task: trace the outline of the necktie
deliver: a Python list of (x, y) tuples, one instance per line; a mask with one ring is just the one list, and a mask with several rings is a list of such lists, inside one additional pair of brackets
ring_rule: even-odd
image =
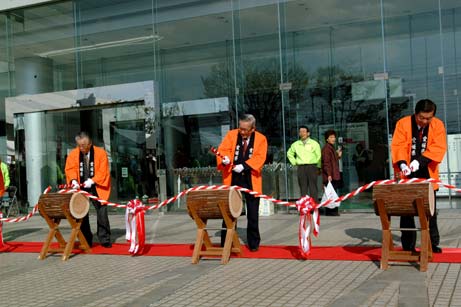
[(90, 155), (86, 154), (84, 156), (84, 166), (83, 164), (84, 171), (83, 169), (84, 173), (84, 180), (88, 179), (89, 177), (89, 156)]
[(153, 163), (151, 162), (148, 163), (149, 169), (149, 174), (154, 174)]
[(243, 155), (245, 156), (248, 146), (248, 142), (247, 139), (244, 139), (243, 142)]
[(421, 143), (423, 136), (423, 128), (420, 128), (419, 131), (419, 140)]

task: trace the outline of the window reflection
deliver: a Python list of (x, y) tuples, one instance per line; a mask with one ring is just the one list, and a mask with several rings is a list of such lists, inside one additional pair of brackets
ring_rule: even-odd
[[(119, 167), (118, 174), (127, 174), (127, 183), (118, 187), (123, 197), (146, 192), (128, 180), (139, 181), (137, 169), (158, 167), (165, 176), (165, 187), (148, 187), (169, 196), (184, 188), (198, 184), (221, 183), (220, 174), (215, 171), (215, 158), (209, 151), (210, 146), (217, 146), (227, 131), (236, 127), (238, 115), (245, 112), (256, 115), (258, 129), (269, 138), (269, 153), (265, 168), (264, 191), (279, 198), (295, 199), (299, 196), (292, 169), (286, 163), (286, 147), (297, 138), (297, 128), (301, 125), (310, 126), (312, 137), (323, 143), (322, 134), (325, 129), (335, 129), (344, 149), (342, 168), (346, 192), (367, 181), (391, 177), (388, 156), (388, 140), (398, 119), (413, 112), (415, 100), (426, 97), (438, 102), (438, 117), (443, 119), (452, 138), (461, 132), (459, 73), (461, 69), (459, 52), (461, 9), (459, 1), (440, 1), (442, 12), (437, 1), (383, 1), (384, 21), (379, 2), (359, 1), (352, 3), (337, 1), (315, 2), (302, 0), (265, 2), (225, 1), (211, 4), (206, 1), (184, 2), (180, 8), (167, 1), (136, 0), (99, 2), (84, 0), (75, 3), (68, 1), (50, 3), (40, 6), (14, 10), (0, 15), (0, 32), (3, 38), (0, 50), (0, 83), (5, 86), (0, 97), (120, 84), (154, 79), (159, 110), (154, 110), (161, 121), (144, 132), (149, 135), (157, 133), (158, 139), (142, 153), (134, 149), (141, 145), (123, 136), (123, 130), (144, 130), (150, 123), (137, 120), (111, 125), (112, 137), (119, 143), (113, 153), (116, 163), (126, 165), (127, 173)], [(368, 161), (364, 167), (366, 177), (359, 175), (354, 155), (359, 144), (367, 151)], [(21, 130), (14, 131), (12, 120), (7, 120), (6, 129), (7, 139), (24, 139)], [(451, 161), (452, 175), (445, 164), (442, 172), (449, 181), (451, 176), (461, 174), (455, 161)], [(141, 161), (150, 154), (149, 163)], [(13, 157), (19, 160), (21, 149)], [(370, 205), (369, 196), (362, 204)], [(89, 100), (80, 102), (82, 108)]]

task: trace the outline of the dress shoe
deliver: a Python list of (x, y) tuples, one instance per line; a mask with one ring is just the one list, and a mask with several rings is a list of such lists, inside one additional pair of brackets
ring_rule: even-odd
[(257, 252), (259, 249), (259, 247), (255, 247), (257, 248), (250, 248), (250, 252)]
[(433, 253), (442, 253), (442, 249), (440, 247), (433, 245), (432, 244), (432, 249)]
[(111, 248), (112, 247), (112, 243), (108, 242), (100, 244), (105, 248)]

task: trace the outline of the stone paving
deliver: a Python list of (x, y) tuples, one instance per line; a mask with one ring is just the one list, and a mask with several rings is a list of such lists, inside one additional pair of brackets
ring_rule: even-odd
[[(0, 274), (2, 282), (0, 289), (0, 306), (210, 306), (441, 306), (461, 306), (461, 285), (458, 281), (461, 270), (461, 264), (431, 263), (427, 272), (420, 272), (417, 264), (407, 263), (392, 263), (387, 271), (379, 270), (379, 262), (363, 261), (314, 261), (232, 258), (227, 265), (221, 265), (219, 259), (203, 259), (196, 265), (192, 265), (190, 257), (141, 257), (77, 254), (64, 263), (59, 255), (49, 256), (44, 260), (37, 260), (38, 254), (22, 253), (2, 253), (0, 257)], [(320, 236), (313, 239), (313, 246), (340, 245), (379, 245), (381, 240), (380, 221), (373, 213), (344, 213), (339, 217), (321, 217)], [(169, 214), (153, 213), (146, 216), (147, 243), (194, 243), (196, 226), (187, 214)], [(261, 218), (262, 245), (297, 245), (297, 229), (298, 215), (284, 213)], [(27, 222), (3, 224), (5, 241), (34, 241), (43, 242), (48, 231), (47, 225), (40, 216), (35, 216)], [(459, 234), (461, 230), (461, 210), (442, 209), (439, 216), (442, 247), (459, 247)], [(124, 242), (124, 215), (110, 215), (114, 242)], [(240, 217), (238, 225), (240, 239), (245, 243), (246, 217)], [(61, 229), (66, 239), (69, 229), (67, 222), (63, 220)], [(217, 241), (218, 232), (212, 233), (212, 241)], [(91, 222), (94, 231), (96, 222), (92, 213)], [(210, 226), (219, 226), (220, 221), (211, 221)], [(398, 245), (399, 233), (394, 233), (394, 239)]]

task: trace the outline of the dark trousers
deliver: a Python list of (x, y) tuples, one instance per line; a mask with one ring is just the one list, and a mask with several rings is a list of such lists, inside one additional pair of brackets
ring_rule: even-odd
[[(98, 201), (90, 200), (96, 210), (97, 218), (97, 235), (100, 243), (102, 244), (111, 242), (110, 237), (111, 233), (110, 228), (110, 223), (109, 223), (107, 207), (106, 205), (101, 205)], [(89, 213), (82, 219), (81, 230), (89, 245), (92, 246), (93, 240), (93, 236), (90, 225), (89, 220)]]
[[(259, 248), (260, 243), (261, 239), (259, 229), (259, 199), (247, 193), (243, 193), (245, 194), (246, 205), (247, 225), (247, 244), (250, 249), (255, 249)], [(224, 246), (225, 239), (227, 232), (226, 230), (221, 230), (221, 246)], [(223, 220), (222, 227), (225, 228), (226, 226), (225, 224)]]
[(298, 165), (297, 170), (298, 183), (300, 188), (301, 196), (309, 195), (311, 197), (317, 202), (318, 200), (318, 187), (317, 183), (318, 173), (318, 169), (316, 164), (307, 164), (305, 165)]
[[(440, 239), (437, 222), (436, 198), (434, 195), (434, 215), (429, 218), (429, 232), (432, 246), (438, 246), (440, 243)], [(401, 231), (402, 235), (401, 236), (402, 248), (405, 250), (411, 250), (415, 248), (416, 240), (416, 231)], [(400, 228), (415, 228), (415, 222), (414, 217), (408, 216), (402, 216), (400, 219)]]

